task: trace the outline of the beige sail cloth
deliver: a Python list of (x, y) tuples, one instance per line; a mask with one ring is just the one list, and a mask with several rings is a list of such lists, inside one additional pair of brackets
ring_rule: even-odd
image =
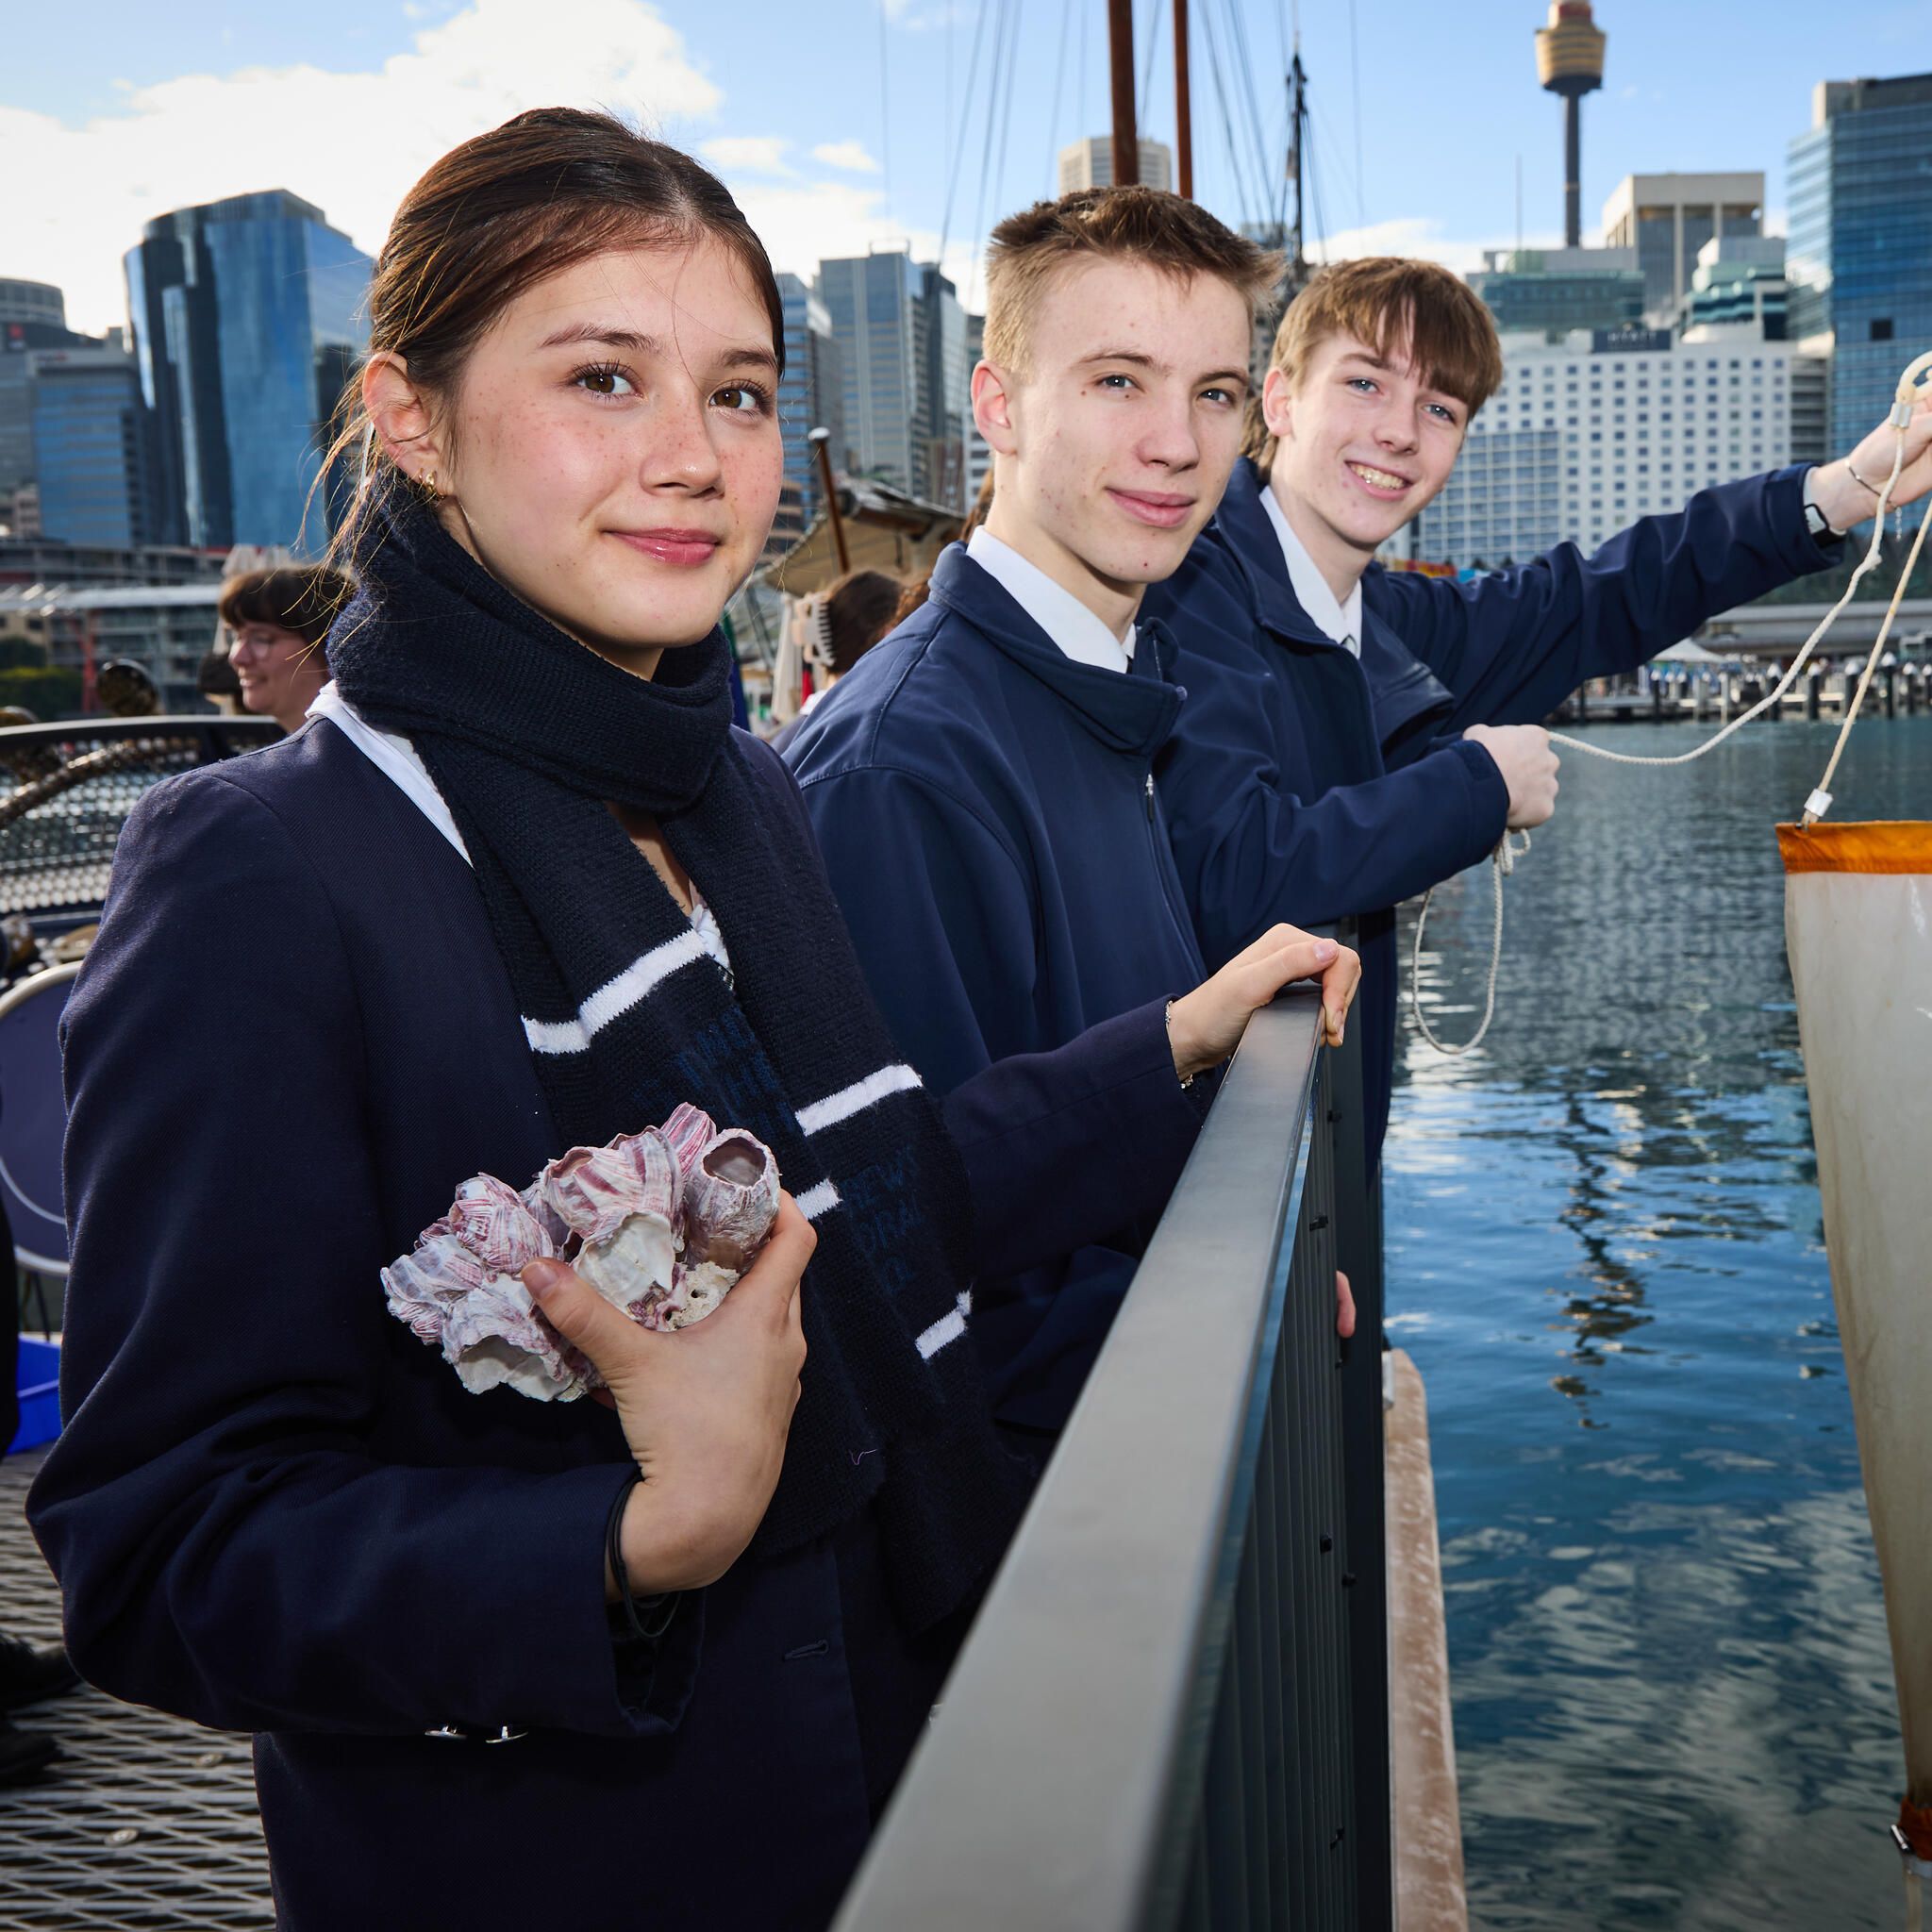
[(1883, 1581), (1907, 1769), (1906, 1824), (1909, 1836), (1924, 1831), (1932, 1803), (1932, 823), (1897, 822), (1776, 827), (1787, 876), (1786, 920), (1838, 1319), (1856, 1421), (1868, 1507)]

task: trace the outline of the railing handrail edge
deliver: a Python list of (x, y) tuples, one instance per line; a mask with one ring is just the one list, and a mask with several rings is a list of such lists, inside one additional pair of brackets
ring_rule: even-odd
[[(1320, 1051), (1320, 1005), (1312, 993), (1293, 993), (1255, 1016), (1092, 1374), (945, 1690), (944, 1708), (918, 1748), (836, 1921), (837, 1932), (935, 1932), (1003, 1923), (1003, 1914), (1049, 1909), (1053, 1926), (1125, 1932), (1149, 1898), (1158, 1867), (1171, 1853), (1166, 1804), (1201, 1708), (1201, 1651), (1228, 1558), (1230, 1526), (1256, 1445), (1254, 1393), (1279, 1322), (1283, 1251), (1305, 1173), (1309, 1098)], [(1165, 1460), (1149, 1464), (1137, 1425), (1163, 1406), (1179, 1429), (1163, 1438)], [(1107, 1732), (1073, 1739), (1052, 1728), (1057, 1705)]]

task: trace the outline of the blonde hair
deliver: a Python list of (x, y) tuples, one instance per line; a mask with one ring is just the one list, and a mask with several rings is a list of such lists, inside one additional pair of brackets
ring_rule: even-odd
[[(1352, 336), (1386, 360), (1404, 350), (1427, 383), (1464, 403), (1473, 417), (1503, 383), (1504, 370), (1500, 342), (1491, 313), (1474, 291), (1449, 269), (1428, 261), (1387, 257), (1357, 258), (1322, 268), (1286, 311), (1276, 334), (1269, 364), (1296, 385), (1321, 343), (1339, 333)], [(1273, 462), (1278, 440), (1266, 428), (1259, 394), (1251, 399), (1242, 450), (1265, 471)]]
[(1205, 275), (1233, 287), (1247, 306), (1251, 326), (1262, 305), (1271, 299), (1283, 273), (1283, 258), (1231, 230), (1190, 199), (1158, 190), (1135, 186), (1078, 191), (1011, 215), (995, 226), (989, 242), (984, 351), (987, 361), (1016, 374), (1025, 375), (1032, 325), (1043, 290), (1067, 267), (1107, 258), (1140, 260), (1183, 279)]

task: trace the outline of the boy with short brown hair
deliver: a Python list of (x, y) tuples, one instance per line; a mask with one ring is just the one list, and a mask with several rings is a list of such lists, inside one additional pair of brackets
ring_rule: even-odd
[[(1175, 675), (1191, 696), (1159, 769), (1175, 854), (1208, 964), (1230, 955), (1281, 906), (1307, 923), (1357, 917), (1364, 966), (1362, 1014), (1371, 1159), (1378, 1151), (1391, 1091), (1395, 1010), (1394, 905), (1487, 857), (1507, 828), (1540, 824), (1555, 810), (1557, 761), (1538, 724), (1587, 679), (1628, 671), (1689, 635), (1707, 617), (1836, 560), (1843, 534), (1873, 510), (1867, 480), (1890, 469), (1891, 431), (1882, 426), (1845, 462), (1790, 468), (1701, 491), (1678, 514), (1643, 519), (1587, 559), (1573, 544), (1469, 584), (1382, 570), (1375, 553), (1447, 483), (1474, 415), (1502, 383), (1504, 365), (1494, 326), (1477, 296), (1442, 267), (1384, 257), (1324, 268), (1286, 312), (1246, 442), (1217, 514), (1182, 568), (1147, 599), (1181, 644)], [(1921, 409), (1894, 501), (1907, 504), (1932, 485), (1932, 411)]]
[[(939, 559), (926, 601), (828, 693), (788, 751), (868, 979), (904, 1051), (930, 1088), (944, 1093), (993, 1060), (1057, 1049), (1091, 1031), (1128, 1043), (1132, 1078), (1120, 1083), (1120, 1229), (1109, 1245), (1076, 1249), (1044, 1270), (974, 1284), (972, 1328), (1002, 1421), (1049, 1435), (1063, 1424), (1199, 1124), (1207, 1082), (1184, 1090), (1183, 994), (1205, 975), (1154, 788), (1153, 765), (1182, 708), (1158, 629), (1136, 622), (1145, 587), (1179, 565), (1214, 508), (1239, 450), (1254, 312), (1279, 271), (1276, 260), (1180, 197), (1135, 187), (1074, 194), (1015, 215), (993, 232), (984, 358), (973, 374), (974, 416), (993, 453), (995, 488), (986, 523)], [(1355, 970), (1345, 953), (1329, 963), (1324, 996), (1336, 1008), (1335, 976)]]

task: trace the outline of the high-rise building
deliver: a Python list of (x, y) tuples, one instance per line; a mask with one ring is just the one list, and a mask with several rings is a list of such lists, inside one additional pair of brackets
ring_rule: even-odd
[(969, 407), (967, 435), (967, 475), (969, 507), (976, 505), (991, 469), (991, 451), (972, 418), (970, 405), (970, 384), (972, 371), (984, 357), (984, 316), (970, 313), (966, 318), (966, 352), (969, 386)]
[(1709, 239), (1760, 236), (1765, 179), (1760, 171), (1727, 174), (1632, 175), (1624, 177), (1603, 208), (1604, 241), (1608, 248), (1636, 249), (1638, 264), (1644, 275), (1646, 315), (1674, 313), (1688, 291), (1701, 248)]
[(807, 438), (815, 426), (829, 430), (829, 447), (835, 466), (843, 465), (843, 408), (838, 375), (838, 348), (827, 309), (810, 287), (794, 274), (776, 275), (784, 314), (785, 374), (779, 385), (778, 404), (785, 458), (779, 506), (767, 549), (781, 554), (799, 540), (818, 513), (822, 492), (814, 447)]
[(841, 468), (912, 494), (918, 484), (918, 421), (921, 400), (918, 309), (922, 291), (922, 272), (904, 250), (821, 261), (816, 286), (838, 345), (845, 452)]
[(1760, 328), (1766, 340), (1779, 341), (1787, 338), (1789, 296), (1784, 237), (1713, 237), (1702, 246), (1681, 313), (1686, 328), (1747, 325)]
[(32, 438), (33, 391), (29, 380), (29, 355), (40, 350), (87, 347), (93, 340), (65, 327), (64, 297), (58, 287), (12, 279), (0, 279), (0, 520), (8, 521), (18, 530), (22, 508), (13, 499), (33, 493), (34, 478)]
[(155, 541), (148, 425), (136, 363), (116, 331), (106, 345), (34, 350), (26, 358), (33, 395), (32, 436), (41, 535), (75, 543), (126, 548)]
[(1809, 439), (1819, 365), (1788, 341), (1765, 341), (1756, 325), (1690, 329), (1681, 341), (1661, 329), (1579, 330), (1554, 343), (1539, 333), (1504, 338), (1505, 383), (1471, 424), (1462, 454), (1444, 491), (1395, 541), (1397, 554), (1459, 564), (1522, 562), (1565, 540), (1591, 551), (1638, 517), (1679, 508), (1697, 489), (1815, 456)]
[[(1096, 137), (1074, 142), (1060, 150), (1058, 158), (1058, 193), (1063, 195), (1077, 191), (1113, 186), (1113, 144), (1110, 137)], [(1139, 184), (1169, 192), (1173, 183), (1173, 154), (1168, 144), (1143, 137), (1138, 141)]]
[(325, 544), (329, 522), (319, 491), (314, 508), (308, 504), (341, 390), (367, 340), (364, 304), (372, 263), (318, 208), (285, 191), (270, 191), (175, 211), (147, 223), (142, 240), (125, 258), (143, 396), (153, 413), (161, 533), (166, 541), (221, 549), (239, 542), (293, 546), (312, 554)]
[[(1832, 361), (1828, 419), (1829, 448), (1836, 454), (1850, 449), (1885, 417), (1905, 364), (1932, 342), (1932, 73), (1893, 78), (1822, 82), (1814, 92), (1812, 127), (1790, 142), (1788, 153), (1790, 325), (1792, 337), (1829, 345)], [(1924, 509), (1916, 505), (1904, 515), (1915, 524)]]
[(38, 324), (58, 328), (65, 328), (64, 294), (57, 286), (8, 278), (0, 278), (0, 325), (10, 323)]
[(1641, 322), (1644, 308), (1644, 284), (1634, 249), (1576, 247), (1546, 250), (1486, 251), (1484, 269), (1469, 275), (1470, 285), (1490, 308), (1500, 333), (1541, 331), (1559, 338), (1574, 329), (1630, 326)]
[(949, 508), (963, 508), (968, 500), (967, 448), (971, 428), (967, 317), (953, 284), (934, 263), (922, 266), (918, 315), (920, 394), (915, 492), (928, 502)]

